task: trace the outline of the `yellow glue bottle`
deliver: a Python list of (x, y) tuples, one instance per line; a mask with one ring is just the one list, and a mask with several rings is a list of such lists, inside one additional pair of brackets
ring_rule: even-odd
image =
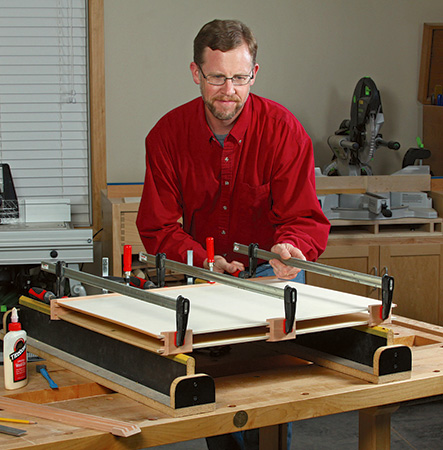
[(28, 383), (27, 362), (27, 333), (22, 328), (18, 318), (17, 308), (13, 308), (11, 314), (11, 321), (8, 326), (8, 332), (5, 334), (3, 344), (4, 370), (4, 376), (5, 388), (11, 390), (24, 387)]

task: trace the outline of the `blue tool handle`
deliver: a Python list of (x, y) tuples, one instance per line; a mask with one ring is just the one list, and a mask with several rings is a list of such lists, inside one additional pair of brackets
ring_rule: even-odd
[(49, 385), (52, 389), (57, 389), (58, 387), (58, 386), (51, 378), (48, 373), (46, 369), (41, 369), (40, 373), (42, 374), (44, 378), (48, 381)]

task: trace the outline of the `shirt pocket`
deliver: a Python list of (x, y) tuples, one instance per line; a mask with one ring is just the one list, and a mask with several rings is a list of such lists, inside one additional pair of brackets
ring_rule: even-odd
[(264, 220), (269, 223), (269, 214), (272, 206), (272, 202), (270, 188), (270, 183), (256, 186), (252, 186), (246, 183), (239, 183), (237, 191), (238, 193), (236, 197), (238, 201), (237, 206), (239, 213), (239, 222), (249, 226), (255, 226)]

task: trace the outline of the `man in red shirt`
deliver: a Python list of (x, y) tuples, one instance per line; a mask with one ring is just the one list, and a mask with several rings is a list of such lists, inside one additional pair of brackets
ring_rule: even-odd
[[(192, 250), (194, 265), (208, 267), (205, 245), (206, 237), (215, 237), (215, 271), (231, 273), (245, 269), (247, 258), (233, 253), (233, 242), (244, 244), (258, 243), (259, 248), (277, 253), (284, 259), (292, 257), (314, 261), (325, 249), (329, 231), (329, 223), (323, 214), (316, 196), (313, 153), (311, 140), (297, 119), (284, 107), (272, 101), (250, 93), (250, 88), (255, 82), (259, 67), (256, 61), (257, 43), (250, 30), (239, 21), (225, 20), (213, 20), (201, 29), (194, 41), (194, 60), (190, 66), (194, 82), (200, 86), (201, 96), (169, 112), (155, 126), (146, 138), (146, 176), (137, 221), (138, 230), (147, 252), (153, 254), (163, 251), (168, 259), (186, 262), (187, 250)], [(293, 279), (300, 270), (271, 259), (270, 263), (276, 276), (283, 279)]]

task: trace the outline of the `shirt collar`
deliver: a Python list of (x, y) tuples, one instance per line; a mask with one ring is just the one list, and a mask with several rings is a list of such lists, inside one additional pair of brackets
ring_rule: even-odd
[[(230, 133), (229, 134), (235, 138), (238, 142), (243, 140), (245, 134), (247, 129), (250, 122), (253, 106), (253, 94), (250, 94), (244, 106), (242, 111)], [(202, 97), (199, 105), (200, 111), (199, 115), (202, 122), (202, 127), (205, 139), (210, 140), (214, 137), (212, 132), (206, 120), (204, 103)]]
[(230, 133), (238, 142), (242, 141), (246, 132), (247, 128), (250, 123), (253, 105), (252, 106), (253, 100), (252, 98), (253, 94), (250, 94), (244, 106), (242, 111)]

